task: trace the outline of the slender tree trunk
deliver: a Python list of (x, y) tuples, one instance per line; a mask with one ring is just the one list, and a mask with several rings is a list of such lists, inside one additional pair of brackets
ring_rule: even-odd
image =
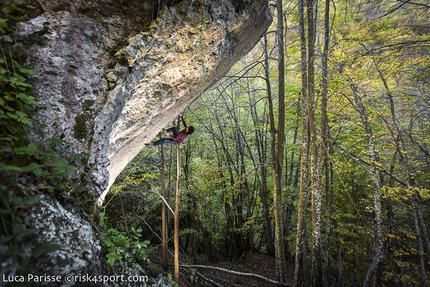
[(341, 248), (339, 248), (338, 253), (338, 281), (341, 287), (345, 286), (344, 285), (343, 267), (342, 258), (342, 253)]
[[(287, 186), (291, 186), (294, 188), (298, 186), (295, 186), (296, 182), (295, 178), (296, 176), (294, 169), (297, 169), (297, 165), (295, 163), (295, 158), (296, 154), (295, 151), (292, 151), (291, 153), (289, 166), (289, 170), (288, 177), (286, 174), (286, 184)], [(297, 143), (299, 126), (297, 125), (294, 129), (294, 133), (293, 140), (292, 144), (294, 145)], [(300, 107), (300, 103), (298, 103), (298, 111)], [(286, 163), (286, 169), (288, 168)]]
[(426, 265), (423, 254), (424, 254), (423, 242), (420, 230), (419, 223), (419, 218), (417, 212), (417, 210), (420, 208), (416, 205), (418, 205), (414, 199), (412, 200), (413, 204), (413, 213), (414, 221), (417, 237), (419, 250), (420, 266), (420, 270), (422, 278), (422, 281), (423, 287), (427, 287), (428, 285), (426, 272), (425, 265)]
[[(324, 31), (324, 45), (322, 59), (321, 104), (321, 121), (320, 150), (318, 156), (315, 190), (315, 197), (316, 217), (317, 223), (315, 227), (317, 228), (316, 232), (320, 235), (321, 208), (322, 186), (322, 181), (323, 169), (328, 165), (326, 158), (328, 152), (327, 145), (327, 135), (328, 131), (327, 114), (328, 75), (328, 51), (330, 40), (330, 0), (325, 0)], [(315, 258), (314, 267), (315, 271), (313, 275), (314, 283), (315, 286), (319, 286), (323, 285), (321, 255), (320, 257), (321, 247), (321, 242), (317, 245), (315, 241), (314, 251), (320, 255)], [(330, 248), (330, 219), (329, 186), (329, 174), (326, 169), (326, 202), (329, 204), (326, 204), (327, 225), (326, 227), (327, 247)], [(330, 286), (330, 252), (327, 255), (328, 282), (327, 286)], [(319, 235), (318, 241), (320, 241), (320, 237)]]
[[(400, 154), (400, 161), (404, 164), (406, 168), (407, 179), (407, 187), (410, 189), (415, 185), (412, 167), (408, 155), (404, 136), (400, 126), (396, 112), (393, 95), (386, 79), (380, 68), (378, 63), (371, 50), (370, 50), (365, 46), (363, 47), (369, 52), (372, 57), (373, 62), (376, 69), (384, 85), (390, 108), (392, 122), (396, 131), (397, 135), (394, 139), (396, 147)], [(415, 193), (412, 197), (412, 202), (413, 214), (417, 237), (418, 242), (420, 250), (420, 268), (422, 276), (422, 279), (424, 286), (427, 286), (427, 279), (425, 267), (425, 261), (422, 255), (424, 251), (423, 244), (422, 234), (421, 230), (425, 229), (425, 223), (421, 224), (419, 214), (420, 214), (419, 201), (419, 196)], [(426, 232), (423, 232), (425, 238), (426, 236)], [(424, 226), (424, 228), (420, 228), (420, 226)], [(428, 243), (428, 237), (427, 240)]]
[(279, 282), (286, 282), (286, 272), (284, 248), (283, 232), (282, 197), (282, 189), (281, 185), (284, 150), (285, 111), (284, 94), (284, 59), (283, 36), (283, 23), (282, 0), (277, 0), (276, 4), (277, 10), (277, 22), (278, 58), (278, 137), (277, 146), (276, 169), (276, 182), (274, 181), (274, 209), (275, 231), (275, 257), (277, 277)]
[(307, 98), (307, 54), (305, 30), (304, 17), (304, 9), (303, 0), (299, 0), (298, 3), (301, 50), (301, 64), (302, 84), (302, 88), (301, 92), (302, 96), (302, 113), (301, 117), (302, 121), (302, 134), (301, 157), (300, 184), (300, 189), (298, 209), (297, 231), (296, 244), (296, 251), (295, 264), (294, 281), (293, 286), (301, 286), (304, 280), (304, 238), (306, 225), (305, 224), (306, 200), (306, 195), (308, 172), (308, 151), (309, 147), (308, 128), (309, 126), (308, 121)]
[(180, 187), (180, 178), (181, 174), (180, 161), (180, 149), (179, 145), (176, 145), (177, 157), (177, 172), (176, 195), (175, 205), (174, 222), (174, 264), (175, 282), (179, 285), (180, 285), (180, 281), (179, 258), (179, 215)]
[(419, 207), (419, 196), (416, 192), (414, 195), (414, 199), (416, 200), (418, 209), (417, 207), (416, 211), (418, 216), (420, 229), (422, 230), (422, 232), (424, 244), (426, 247), (427, 252), (427, 256), (430, 256), (430, 243), (427, 231), (427, 229), (423, 215)]
[(350, 85), (354, 95), (354, 106), (358, 113), (360, 114), (364, 129), (368, 139), (368, 148), (370, 159), (370, 169), (369, 173), (371, 181), (373, 185), (374, 193), (374, 220), (375, 224), (374, 241), (374, 254), (372, 262), (368, 270), (363, 286), (368, 287), (373, 276), (376, 287), (380, 285), (379, 271), (383, 257), (383, 243), (382, 220), (381, 199), (380, 184), (378, 180), (378, 170), (376, 166), (378, 163), (377, 152), (374, 143), (374, 137), (367, 111), (361, 100), (361, 96), (355, 83), (353, 83), (351, 79), (349, 79)]
[(308, 51), (307, 58), (307, 105), (309, 121), (309, 130), (311, 157), (310, 156), (311, 172), (312, 194), (312, 237), (313, 241), (312, 248), (312, 269), (311, 276), (312, 286), (321, 286), (322, 284), (321, 249), (321, 233), (320, 229), (321, 215), (321, 178), (318, 162), (318, 156), (317, 135), (316, 124), (314, 95), (314, 69), (315, 47), (314, 41), (315, 37), (314, 0), (307, 0), (307, 21), (308, 25), (307, 34)]
[[(275, 255), (275, 251), (273, 241), (272, 224), (268, 200), (267, 177), (267, 167), (263, 164), (260, 165), (261, 175), (261, 180), (260, 195), (262, 203), (265, 222), (265, 229), (267, 252), (270, 255)], [(266, 162), (266, 137), (263, 138), (262, 132), (255, 130), (258, 154), (260, 163)], [(268, 97), (271, 98), (270, 83), (268, 47), (267, 39), (267, 35), (264, 35), (264, 53), (265, 57), (264, 62), (265, 63), (264, 68), (266, 80), (267, 92)], [(255, 111), (255, 104), (252, 110), (254, 122), (254, 126), (258, 124), (258, 118), (256, 110)]]
[(331, 286), (332, 284), (331, 279), (332, 281), (332, 277), (331, 244), (331, 215), (332, 197), (332, 192), (331, 188), (332, 184), (332, 172), (333, 172), (331, 163), (328, 161), (326, 156), (325, 171), (325, 202), (326, 222), (325, 232), (326, 240), (325, 244), (326, 248), (326, 259), (327, 257), (326, 277), (325, 286)]

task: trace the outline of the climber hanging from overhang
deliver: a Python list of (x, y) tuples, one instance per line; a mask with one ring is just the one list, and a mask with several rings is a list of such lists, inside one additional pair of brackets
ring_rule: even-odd
[(178, 128), (175, 126), (168, 129), (163, 129), (164, 133), (169, 137), (167, 138), (161, 138), (158, 140), (152, 143), (146, 143), (145, 145), (151, 149), (154, 145), (155, 146), (167, 143), (175, 143), (182, 146), (184, 141), (186, 137), (194, 132), (194, 127), (192, 126), (187, 126), (187, 125), (181, 113), (180, 116), (181, 121), (185, 128), (182, 131), (178, 132)]

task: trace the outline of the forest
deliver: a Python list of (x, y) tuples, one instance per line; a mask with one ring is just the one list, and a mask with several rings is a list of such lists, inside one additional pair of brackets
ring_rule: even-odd
[[(430, 170), (430, 37), (430, 3), (426, 1), (278, 1), (272, 3), (273, 23), (259, 44), (220, 81), (184, 112), (187, 124), (195, 126), (196, 132), (188, 137), (180, 151), (181, 188), (180, 193), (179, 236), (181, 251), (196, 265), (203, 256), (212, 266), (222, 261), (239, 262), (251, 254), (264, 254), (273, 259), (272, 279), (296, 286), (428, 286), (430, 270), (429, 212)], [(161, 235), (162, 190), (168, 204), (174, 208), (177, 168), (177, 150), (172, 144), (160, 148), (144, 149), (118, 178), (106, 200), (105, 211), (112, 225), (119, 229), (142, 228), (146, 237), (154, 244), (162, 243), (153, 233)], [(173, 248), (173, 215), (167, 215), (169, 246)]]
[[(188, 125), (194, 126), (195, 132), (187, 137), (183, 146), (169, 144), (143, 149), (117, 178), (102, 206), (94, 209), (94, 199), (85, 193), (85, 187), (75, 188), (74, 203), (87, 213), (102, 234), (102, 246), (109, 265), (122, 269), (121, 262), (145, 266), (148, 275), (166, 274), (173, 285), (190, 286), (430, 286), (430, 276), (430, 144), (430, 2), (426, 0), (385, 0), (377, 1), (345, 0), (307, 1), (270, 0), (273, 23), (253, 50), (237, 63), (229, 72), (182, 113)], [(0, 165), (1, 244), (6, 244), (12, 254), (18, 254), (25, 243), (20, 239), (34, 232), (25, 228), (19, 212), (38, 201), (17, 197), (11, 202), (9, 191), (35, 177), (57, 183), (54, 187), (42, 184), (34, 187), (36, 193), (51, 192), (62, 202), (70, 203), (70, 181), (65, 180), (72, 172), (65, 159), (55, 157), (55, 149), (41, 150), (26, 139), (25, 128), (30, 125), (32, 110), (37, 103), (25, 78), (35, 72), (22, 66), (24, 51), (14, 50), (7, 21), (0, 18), (1, 47), (0, 70), (1, 97), (0, 130), (2, 135), (0, 150), (3, 159)], [(37, 257), (47, 251), (59, 250), (57, 246), (47, 243), (35, 252)], [(80, 161), (87, 155), (78, 153), (73, 160)], [(179, 118), (166, 128), (174, 125), (183, 128)], [(60, 139), (52, 139), (53, 146), (63, 144)], [(41, 164), (46, 162), (56, 163), (48, 168)]]

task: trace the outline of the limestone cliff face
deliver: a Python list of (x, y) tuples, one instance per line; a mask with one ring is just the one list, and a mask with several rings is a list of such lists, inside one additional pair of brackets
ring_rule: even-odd
[[(97, 198), (108, 188), (130, 160), (140, 151), (145, 143), (151, 141), (165, 125), (169, 123), (204, 91), (227, 73), (230, 67), (254, 46), (271, 22), (267, 0), (156, 0), (94, 0), (90, 1), (72, 0), (6, 0), (24, 9), (24, 20), (17, 25), (16, 40), (29, 51), (28, 65), (39, 72), (29, 80), (34, 85), (40, 105), (34, 118), (47, 126), (42, 130), (33, 130), (34, 141), (43, 142), (50, 137), (61, 138), (69, 143), (57, 150), (72, 162), (72, 155), (78, 153), (89, 154), (87, 165), (79, 167), (74, 176)], [(89, 225), (78, 220), (79, 224), (69, 229), (84, 227), (84, 234), (72, 243), (76, 248), (73, 254), (90, 254), (96, 258), (100, 256), (95, 237)], [(34, 213), (39, 218), (47, 218), (46, 222), (37, 221), (35, 216), (29, 215), (29, 220), (34, 223), (40, 237), (46, 236), (43, 230), (47, 228), (46, 224), (61, 225), (61, 220), (51, 221), (52, 211), (61, 207), (46, 200), (49, 208), (40, 203)], [(81, 270), (86, 264), (82, 258), (70, 254), (69, 259), (56, 264), (58, 270), (69, 264), (74, 271)], [(57, 228), (53, 228), (64, 235), (54, 235), (54, 243), (67, 244), (71, 236)]]
[(232, 1), (206, 1), (205, 8), (197, 1), (184, 1), (175, 6), (163, 11), (152, 31), (141, 33), (129, 39), (129, 45), (117, 54), (123, 61), (127, 60), (128, 68), (118, 64), (113, 71), (108, 71), (121, 78), (111, 93), (112, 98), (125, 98), (125, 103), (120, 115), (113, 125), (110, 134), (110, 143), (108, 154), (111, 163), (108, 169), (110, 173), (109, 186), (126, 165), (141, 149), (144, 143), (151, 141), (164, 126), (170, 122), (204, 91), (218, 79), (224, 76), (232, 65), (254, 46), (266, 29), (270, 19), (265, 1), (247, 1), (246, 8), (238, 11)]
[(16, 4), (26, 5), (26, 21), (18, 24), (17, 39), (24, 43), (37, 36), (39, 41), (28, 46), (29, 54), (29, 65), (39, 73), (30, 80), (36, 89), (41, 104), (36, 118), (48, 127), (42, 131), (35, 131), (34, 136), (41, 140), (51, 137), (62, 138), (71, 144), (63, 152), (67, 154), (85, 152), (90, 154), (88, 165), (81, 170), (85, 175), (82, 179), (92, 192), (99, 195), (110, 186), (129, 161), (167, 124), (214, 82), (225, 75), (231, 66), (253, 47), (267, 28), (271, 21), (266, 0), (253, 1), (249, 0), (163, 1), (159, 7), (153, 5), (160, 2), (151, 0), (117, 1), (102, 0), (94, 1), (40, 1), (14, 0)]

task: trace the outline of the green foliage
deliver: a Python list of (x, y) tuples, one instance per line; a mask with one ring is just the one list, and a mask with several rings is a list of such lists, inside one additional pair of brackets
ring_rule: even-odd
[[(31, 113), (37, 104), (25, 77), (36, 72), (21, 65), (25, 53), (13, 45), (12, 39), (9, 35), (11, 23), (15, 20), (12, 16), (8, 19), (0, 18), (0, 103), (1, 107), (0, 114), (0, 156), (4, 159), (0, 164), (0, 196), (1, 224), (0, 228), (2, 236), (1, 243), (8, 246), (8, 254), (13, 257), (21, 252), (24, 239), (34, 233), (33, 228), (27, 228), (20, 216), (21, 209), (26, 209), (38, 202), (39, 198), (25, 196), (26, 199), (17, 194), (17, 184), (26, 184), (26, 178), (16, 180), (18, 175), (38, 170), (39, 165), (27, 160), (37, 152), (37, 147), (26, 139), (26, 127), (31, 125)], [(33, 251), (33, 256), (37, 258), (45, 251), (53, 251), (58, 247), (46, 242)], [(24, 258), (26, 262), (30, 258)]]
[[(25, 246), (32, 237), (35, 231), (23, 222), (21, 214), (39, 202), (39, 198), (30, 194), (57, 190), (64, 194), (73, 188), (69, 179), (69, 175), (75, 168), (68, 164), (67, 160), (56, 155), (55, 146), (65, 144), (65, 142), (58, 139), (51, 139), (47, 140), (53, 145), (38, 146), (29, 140), (27, 130), (33, 123), (31, 117), (38, 104), (30, 85), (27, 81), (27, 77), (33, 75), (35, 71), (22, 65), (27, 54), (13, 42), (11, 35), (16, 22), (21, 19), (16, 15), (22, 11), (14, 6), (8, 6), (8, 15), (0, 16), (0, 153), (0, 237), (1, 243), (8, 247), (6, 254), (12, 258), (20, 268), (19, 272), (31, 272), (34, 268), (34, 261), (46, 252), (52, 252), (60, 249), (59, 245), (46, 241), (37, 246), (30, 252), (23, 252)], [(77, 155), (75, 160), (79, 160), (81, 155)]]
[(25, 77), (36, 72), (23, 66), (20, 64), (25, 54), (22, 50), (14, 46), (11, 37), (7, 35), (8, 31), (8, 23), (4, 18), (0, 23), (0, 31), (2, 31), (0, 38), (0, 92), (0, 103), (2, 108), (0, 111), (0, 130), (2, 135), (9, 134), (12, 136), (6, 137), (2, 137), (2, 141), (12, 144), (16, 143), (17, 138), (11, 135), (23, 133), (26, 126), (31, 125), (31, 113), (37, 104), (36, 100), (30, 89), (31, 85), (28, 84)]
[[(117, 262), (121, 262), (124, 264), (132, 264), (132, 268), (136, 268), (136, 263), (140, 263), (140, 264), (148, 262), (148, 247), (151, 241), (147, 240), (142, 240), (142, 229), (131, 227), (129, 234), (118, 230), (114, 228), (110, 228), (106, 231), (103, 234), (102, 242), (106, 249), (106, 254), (107, 262), (111, 267)], [(107, 217), (103, 213), (101, 222), (103, 222), (102, 225), (106, 226)]]
[(20, 249), (20, 240), (24, 237), (33, 233), (35, 231), (30, 228), (26, 228), (20, 216), (19, 217), (19, 212), (24, 205), (31, 205), (36, 203), (40, 200), (37, 197), (24, 200), (20, 197), (16, 197), (11, 203), (7, 197), (6, 199), (7, 190), (5, 186), (1, 185), (0, 188), (0, 193), (2, 201), (2, 206), (1, 213), (5, 215), (1, 217), (2, 226), (2, 230), (6, 236), (1, 239), (2, 244), (8, 244), (9, 248), (8, 252), (12, 253), (18, 253)]
[[(324, 278), (333, 285), (358, 286), (364, 282), (373, 255), (375, 210), (374, 205), (374, 189), (369, 173), (371, 163), (377, 167), (382, 196), (384, 258), (381, 270), (381, 285), (390, 285), (420, 286), (420, 256), (424, 257), (424, 266), (428, 270), (428, 249), (421, 250), (413, 214), (412, 203), (417, 204), (424, 225), (428, 230), (430, 189), (428, 147), (430, 129), (428, 123), (429, 65), (428, 48), (429, 34), (425, 28), (428, 21), (424, 8), (407, 2), (393, 10), (393, 1), (356, 3), (349, 1), (335, 1), (336, 8), (332, 15), (329, 66), (328, 138), (326, 153), (328, 157), (323, 175), (322, 222), (323, 269), (332, 276)], [(254, 241), (262, 244), (261, 251), (266, 251), (265, 218), (262, 194), (264, 190), (268, 199), (268, 219), (273, 221), (272, 208), (273, 204), (270, 150), (272, 132), (269, 127), (266, 79), (270, 80), (272, 98), (277, 95), (276, 55), (270, 54), (276, 43), (276, 34), (269, 30), (269, 56), (268, 79), (263, 71), (263, 52), (260, 45), (233, 67), (228, 76), (220, 81), (186, 112), (187, 122), (193, 124), (198, 131), (188, 138), (181, 154), (183, 174), (181, 190), (181, 247), (195, 255), (202, 252), (211, 260), (238, 259)], [(287, 260), (292, 264), (295, 250), (301, 151), (303, 135), (301, 129), (301, 101), (300, 42), (296, 8), (291, 6), (285, 16), (288, 21), (285, 70), (286, 113), (285, 162), (283, 174), (283, 194), (285, 242), (288, 246)], [(143, 159), (137, 166), (135, 161), (126, 170), (112, 189), (116, 195), (116, 201), (107, 210), (111, 218), (121, 212), (114, 220), (116, 229), (126, 232), (127, 227), (142, 228), (144, 219), (152, 226), (160, 225), (160, 200), (152, 191), (159, 191), (160, 162), (158, 149), (141, 152), (137, 159)], [(377, 156), (376, 162), (370, 162), (368, 144), (369, 140), (354, 102), (354, 86), (368, 114)], [(321, 63), (319, 53), (315, 63), (316, 77), (315, 111), (317, 118), (317, 127), (320, 128)], [(310, 188), (308, 184), (306, 235), (307, 261), (305, 267), (310, 264), (312, 243), (310, 205)], [(399, 137), (387, 95), (392, 93), (396, 118), (403, 141)], [(166, 182), (174, 182), (175, 164), (166, 174)], [(166, 167), (172, 166), (172, 155), (165, 146)], [(318, 38), (316, 50), (322, 52), (322, 39)], [(317, 25), (318, 35), (322, 35), (322, 25)], [(277, 102), (274, 101), (274, 116), (277, 117)], [(382, 81), (381, 74), (385, 75), (386, 83)]]
[[(16, 47), (8, 34), (11, 33), (10, 26), (11, 24), (8, 19), (1, 19), (0, 24), (0, 101), (1, 108), (0, 113), (0, 154), (3, 158), (12, 159), (17, 155), (32, 155), (36, 148), (34, 145), (28, 143), (26, 139), (26, 130), (27, 126), (31, 125), (31, 114), (37, 103), (35, 98), (32, 94), (31, 85), (27, 83), (25, 76), (36, 73), (34, 71), (20, 65), (25, 56), (25, 52)], [(19, 164), (7, 164), (3, 162), (0, 169), (7, 171), (19, 170)], [(27, 149), (23, 148), (27, 145)]]

